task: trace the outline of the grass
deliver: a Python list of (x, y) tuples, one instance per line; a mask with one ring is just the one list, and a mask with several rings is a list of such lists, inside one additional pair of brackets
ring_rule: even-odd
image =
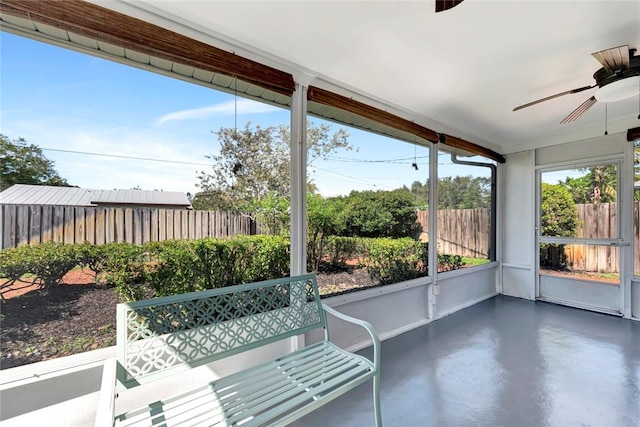
[(615, 281), (619, 281), (620, 277), (619, 273), (595, 273), (595, 276), (605, 280)]
[(478, 258), (466, 257), (462, 257), (462, 262), (464, 266), (474, 266), (486, 264), (490, 262), (490, 260), (486, 258)]

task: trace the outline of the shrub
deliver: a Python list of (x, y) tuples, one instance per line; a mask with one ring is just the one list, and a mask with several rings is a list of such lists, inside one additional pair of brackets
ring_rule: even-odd
[(417, 231), (417, 215), (411, 193), (405, 190), (396, 190), (392, 191), (365, 191), (361, 192), (353, 191), (344, 200), (344, 235), (364, 237), (385, 237), (400, 238), (413, 236)]
[(377, 280), (382, 284), (389, 284), (403, 281), (426, 275), (428, 271), (427, 268), (428, 251), (427, 246), (410, 238), (394, 239), (383, 238), (379, 239), (362, 239), (366, 248), (366, 252), (364, 263), (371, 277)]
[[(541, 230), (543, 236), (572, 237), (576, 236), (576, 228), (579, 223), (578, 214), (573, 197), (566, 187), (558, 184), (554, 185), (542, 183), (541, 202)], [(564, 250), (564, 245), (560, 244), (540, 244), (540, 263), (541, 267), (559, 269), (566, 268), (567, 260)]]
[(77, 245), (77, 250), (79, 262), (80, 265), (88, 267), (95, 275), (96, 282), (99, 281), (100, 274), (104, 271), (107, 254), (108, 246), (104, 245), (99, 245), (87, 243)]
[(253, 254), (251, 258), (250, 267), (246, 271), (243, 283), (252, 282), (288, 276), (290, 268), (290, 244), (289, 240), (281, 236), (241, 236), (248, 241), (252, 250), (248, 252)]
[(463, 265), (463, 260), (460, 255), (438, 254), (438, 272), (443, 272), (460, 269)]
[(355, 258), (360, 258), (364, 252), (364, 248), (361, 239), (353, 237), (331, 236), (327, 239), (326, 250), (329, 265), (336, 267), (345, 267), (348, 260)]
[(6, 249), (2, 251), (0, 259), (0, 278), (7, 279), (13, 281), (19, 280), (22, 276), (31, 272), (30, 257), (28, 256), (30, 250), (28, 246), (23, 246), (13, 249)]
[(147, 264), (148, 258), (143, 247), (128, 243), (113, 242), (103, 245), (101, 250), (104, 273), (104, 278), (108, 284), (115, 285), (116, 291), (119, 295), (129, 300), (135, 300), (140, 299), (145, 295), (147, 290), (144, 285), (146, 280)]
[(50, 242), (31, 246), (27, 256), (31, 271), (41, 282), (41, 286), (45, 293), (52, 289), (54, 285), (59, 284), (64, 275), (80, 264), (80, 260), (76, 245), (65, 245), (60, 243)]
[(75, 267), (81, 264), (81, 260), (78, 251), (77, 245), (66, 245), (59, 243), (49, 242), (35, 245), (27, 245), (12, 249), (3, 250), (0, 265), (0, 275), (8, 280), (3, 286), (3, 288), (9, 287), (24, 275), (32, 274), (34, 283), (39, 282), (41, 290), (46, 293), (53, 289), (55, 285), (58, 285), (64, 276)]
[[(31, 250), (29, 246), (22, 246), (14, 249), (4, 249), (0, 255), (0, 278), (7, 279), (0, 288), (0, 293), (11, 288), (14, 283), (24, 276), (32, 272), (31, 258), (29, 255)], [(34, 276), (34, 281), (38, 279)]]
[(203, 240), (194, 241), (182, 240), (171, 240), (169, 241), (146, 243), (145, 249), (151, 261), (150, 265), (146, 272), (146, 279), (155, 296), (164, 296), (208, 289), (203, 283), (204, 270), (210, 266), (206, 259), (199, 263), (196, 246)]
[(232, 239), (220, 239), (208, 238), (191, 241), (168, 241), (145, 245), (152, 262), (145, 276), (157, 296), (163, 296), (209, 289), (287, 276), (289, 269), (289, 241), (283, 236), (256, 235), (258, 236), (238, 236)]

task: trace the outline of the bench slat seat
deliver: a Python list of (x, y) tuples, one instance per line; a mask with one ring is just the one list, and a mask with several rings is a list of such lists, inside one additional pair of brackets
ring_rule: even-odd
[[(375, 424), (381, 426), (379, 395), (380, 358), (379, 339), (372, 326), (366, 322), (346, 316), (321, 303), (315, 275), (299, 276), (123, 304), (117, 306), (117, 357), (105, 362), (95, 427), (112, 426), (284, 426), (367, 381), (372, 379)], [(172, 397), (161, 396), (144, 406), (119, 415), (115, 415), (115, 399), (121, 391), (145, 384), (153, 384), (156, 380), (247, 351), (253, 351), (264, 345), (295, 337), (319, 328), (324, 329), (325, 339), (264, 363), (243, 367), (237, 372)], [(373, 360), (344, 350), (330, 341), (327, 314), (363, 327), (370, 335), (373, 345)]]
[(252, 369), (234, 374), (196, 389), (121, 415), (116, 422), (116, 426), (152, 425), (161, 424), (165, 426), (206, 425), (216, 426), (231, 425), (253, 426), (274, 425), (283, 425), (300, 416), (299, 410), (307, 413), (343, 393), (342, 387), (347, 383), (352, 388), (372, 378), (375, 373), (375, 367), (368, 359), (345, 351), (330, 343), (322, 342), (302, 350), (260, 365)]

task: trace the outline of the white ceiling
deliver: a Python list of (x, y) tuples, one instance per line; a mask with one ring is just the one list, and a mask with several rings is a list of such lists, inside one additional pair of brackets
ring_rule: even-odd
[[(419, 122), (437, 131), (463, 137), (504, 154), (521, 150), (603, 135), (605, 125), (604, 105), (597, 104), (576, 122), (560, 125), (561, 120), (594, 93), (595, 89), (559, 98), (516, 112), (511, 111), (515, 106), (563, 91), (593, 84), (592, 74), (602, 67), (590, 53), (625, 44), (640, 50), (640, 1), (507, 1), (469, 0), (448, 11), (434, 14), (434, 0), (412, 1), (190, 1), (93, 1), (104, 6), (145, 20), (292, 73), (297, 81), (364, 97), (382, 107)], [(608, 105), (608, 127), (610, 135), (640, 125), (640, 99), (635, 97)]]

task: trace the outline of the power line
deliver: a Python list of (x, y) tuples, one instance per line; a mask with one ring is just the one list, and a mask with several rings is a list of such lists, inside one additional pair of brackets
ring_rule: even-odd
[[(349, 180), (348, 182), (358, 182), (362, 184), (368, 185), (374, 187), (378, 187), (382, 185), (374, 182), (370, 182), (354, 177), (333, 171), (316, 166), (314, 166), (313, 169), (316, 169), (331, 173), (340, 176), (350, 179)], [(324, 177), (327, 178), (331, 179), (335, 179), (337, 178)], [(386, 185), (384, 185), (385, 187), (390, 188), (392, 188)]]
[(412, 161), (418, 158), (427, 158), (430, 156), (422, 156), (402, 158), (373, 160), (371, 159), (362, 159), (341, 157), (333, 156), (326, 156), (325, 159), (335, 161), (342, 162), (365, 163), (401, 163), (405, 161)]
[(119, 158), (137, 160), (149, 161), (166, 163), (179, 164), (189, 165), (206, 166), (211, 166), (211, 164), (177, 161), (173, 160), (149, 158), (130, 156), (118, 155), (114, 154), (98, 153), (79, 151), (69, 150), (50, 148), (45, 148), (41, 147), (42, 151), (47, 151), (62, 152), (67, 153), (88, 155), (104, 157)]

